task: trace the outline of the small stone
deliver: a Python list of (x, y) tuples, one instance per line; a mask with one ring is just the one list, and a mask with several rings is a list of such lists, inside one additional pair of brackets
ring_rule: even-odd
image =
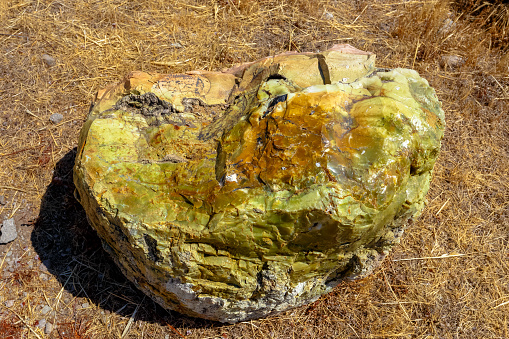
[(55, 113), (51, 115), (49, 119), (51, 119), (49, 120), (55, 124), (56, 124), (60, 123), (63, 119), (64, 118), (62, 114), (58, 113)]
[(17, 238), (17, 235), (16, 226), (13, 218), (9, 219), (4, 220), (3, 225), (1, 229), (0, 244), (6, 244), (12, 241)]
[(5, 302), (5, 306), (9, 308), (13, 306), (14, 306), (14, 300), (8, 300), (6, 301)]
[(110, 318), (106, 313), (105, 315), (104, 311), (101, 311), (100, 318), (101, 322), (105, 325), (108, 325), (109, 323)]
[(42, 272), (39, 276), (40, 279), (44, 281), (47, 281), (48, 279), (48, 275), (47, 275), (43, 273)]
[(39, 320), (37, 325), (36, 326), (41, 329), (45, 329), (46, 324), (47, 322), (45, 318), (44, 318), (40, 320)]
[(88, 308), (89, 307), (89, 303), (84, 303), (80, 306), (83, 308)]
[(456, 24), (452, 19), (448, 18), (444, 21), (444, 22), (441, 28), (439, 29), (438, 33), (441, 33), (446, 34), (455, 29), (456, 25)]
[(334, 16), (333, 14), (329, 12), (325, 12), (323, 18), (324, 16), (324, 19), (329, 21), (334, 20)]
[(56, 65), (56, 59), (51, 56), (47, 54), (43, 54), (41, 58), (46, 65), (50, 67), (52, 67)]
[(8, 251), (6, 254), (6, 257), (8, 257), (12, 255), (12, 251)]
[(6, 199), (4, 195), (0, 195), (0, 205), (5, 205), (6, 203)]
[(50, 306), (46, 305), (42, 308), (41, 313), (41, 314), (45, 315), (46, 314), (50, 311), (51, 311), (52, 308)]
[(171, 43), (169, 46), (173, 48), (182, 48), (183, 46), (183, 45), (177, 42), (178, 43)]
[(460, 56), (454, 55), (445, 55), (441, 57), (440, 61), (440, 65), (442, 68), (455, 69), (461, 67), (465, 62), (464, 58)]
[(49, 334), (52, 332), (54, 327), (52, 323), (48, 322), (47, 322), (45, 326), (44, 332), (48, 335)]

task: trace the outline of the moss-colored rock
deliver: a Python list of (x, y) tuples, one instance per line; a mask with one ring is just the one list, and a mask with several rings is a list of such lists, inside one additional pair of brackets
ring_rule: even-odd
[(100, 91), (82, 130), (74, 174), (77, 191), (91, 223), (104, 241), (104, 245), (129, 279), (164, 307), (194, 316), (226, 322), (235, 322), (264, 316), (313, 301), (343, 280), (363, 276), (371, 272), (397, 241), (407, 220), (417, 215), (423, 207), (434, 163), (438, 155), (444, 127), (444, 115), (433, 89), (415, 71), (404, 69), (385, 71), (374, 69), (374, 56), (345, 45), (338, 45), (322, 53), (282, 54), (220, 72), (196, 72), (169, 75), (134, 72), (121, 83)]

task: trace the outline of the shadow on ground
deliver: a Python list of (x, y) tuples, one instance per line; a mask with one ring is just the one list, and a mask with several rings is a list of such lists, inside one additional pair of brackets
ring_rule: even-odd
[(51, 183), (47, 188), (41, 203), (40, 213), (31, 236), (32, 245), (50, 273), (54, 275), (65, 289), (75, 297), (86, 297), (106, 311), (115, 312), (122, 316), (130, 317), (138, 305), (140, 306), (135, 319), (163, 325), (169, 324), (175, 327), (199, 328), (216, 326), (220, 324), (218, 323), (184, 316), (176, 312), (167, 312), (141, 292), (129, 281), (124, 276), (101, 246), (101, 242), (94, 230), (88, 224), (84, 210), (74, 197), (73, 193), (75, 188), (72, 178), (72, 173), (76, 152), (76, 148), (66, 154), (55, 166)]

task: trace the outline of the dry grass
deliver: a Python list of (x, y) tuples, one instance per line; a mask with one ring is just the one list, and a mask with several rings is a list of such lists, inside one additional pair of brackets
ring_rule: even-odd
[[(0, 0), (0, 193), (8, 202), (0, 207), (0, 218), (15, 217), (22, 235), (12, 244), (0, 246), (0, 338), (393, 338), (509, 338), (508, 320), (509, 306), (509, 101), (508, 6), (502, 2), (413, 0), (395, 1), (221, 0), (211, 1), (141, 0), (136, 2), (119, 0)], [(72, 197), (71, 169), (79, 131), (95, 92), (132, 70), (179, 72), (200, 68), (215, 70), (287, 50), (308, 51), (328, 48), (335, 43), (346, 43), (377, 53), (379, 67), (407, 67), (416, 69), (435, 87), (446, 111), (447, 129), (425, 212), (407, 231), (402, 242), (374, 275), (361, 281), (340, 284), (335, 291), (312, 304), (275, 317), (228, 326), (195, 319), (163, 311), (126, 281), (100, 248), (98, 240), (85, 221), (83, 211)], [(42, 317), (56, 326), (49, 336), (37, 326)], [(456, 55), (464, 59), (463, 65), (444, 65), (443, 56)], [(56, 66), (49, 67), (40, 59), (44, 53), (56, 58)], [(50, 114), (62, 113), (65, 119), (56, 126), (49, 121)], [(49, 313), (41, 314), (44, 304), (53, 308)], [(41, 259), (49, 268), (49, 273), (39, 266)]]

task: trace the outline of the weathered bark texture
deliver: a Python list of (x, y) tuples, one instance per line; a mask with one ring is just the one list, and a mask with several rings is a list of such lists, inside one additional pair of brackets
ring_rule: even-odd
[(129, 279), (164, 307), (194, 316), (225, 322), (235, 322), (261, 317), (314, 301), (344, 279), (360, 277), (370, 273), (398, 240), (407, 221), (418, 214), (423, 207), (434, 163), (438, 155), (444, 128), (444, 114), (432, 88), (414, 71), (405, 69), (377, 70), (374, 65), (375, 56), (346, 45), (337, 45), (322, 53), (287, 53), (219, 72), (198, 71), (171, 75), (133, 72), (122, 82), (99, 92), (81, 134), (74, 172), (75, 185), (90, 222), (102, 239), (105, 247)]

